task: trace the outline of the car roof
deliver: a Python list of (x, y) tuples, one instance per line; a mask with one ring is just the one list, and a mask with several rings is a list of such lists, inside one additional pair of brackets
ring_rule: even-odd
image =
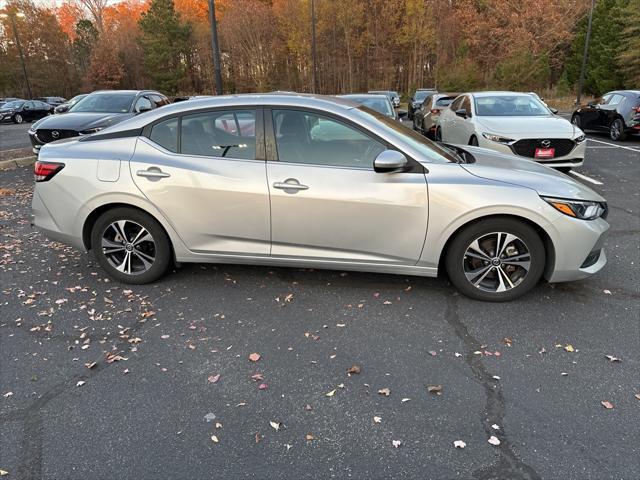
[(93, 94), (126, 94), (130, 95), (144, 93), (152, 93), (156, 94), (160, 93), (154, 90), (97, 90), (90, 93)]
[(344, 98), (370, 98), (374, 99), (379, 98), (384, 99), (388, 99), (388, 96), (384, 94), (380, 93), (364, 93), (362, 94), (345, 94), (337, 95), (337, 97)]
[(469, 92), (460, 94), (460, 95), (467, 94), (472, 95), (476, 97), (488, 97), (500, 96), (529, 95), (532, 93), (528, 92), (502, 91), (482, 91), (480, 92)]

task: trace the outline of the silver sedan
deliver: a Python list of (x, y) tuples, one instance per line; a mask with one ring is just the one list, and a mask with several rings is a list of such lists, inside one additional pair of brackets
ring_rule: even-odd
[(355, 270), (435, 277), (443, 270), (459, 291), (477, 300), (504, 301), (521, 296), (544, 278), (553, 283), (590, 277), (607, 263), (602, 241), (608, 228), (606, 201), (596, 192), (545, 166), (471, 146), (463, 148), (436, 144), (387, 117), (342, 98), (286, 94), (264, 94), (195, 99), (145, 113), (92, 135), (46, 144), (35, 166), (34, 223), (50, 237), (87, 251), (92, 249), (100, 265), (119, 282), (140, 284), (158, 280), (174, 262), (236, 263)]

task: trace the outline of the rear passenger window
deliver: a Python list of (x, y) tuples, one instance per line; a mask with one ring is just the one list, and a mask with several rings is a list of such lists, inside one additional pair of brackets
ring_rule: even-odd
[(194, 155), (243, 159), (255, 159), (256, 148), (255, 131), (255, 110), (232, 110), (230, 111), (218, 111), (182, 116), (181, 135), (181, 153)]
[(152, 126), (150, 139), (159, 145), (172, 152), (177, 152), (178, 128), (178, 118), (173, 118)]

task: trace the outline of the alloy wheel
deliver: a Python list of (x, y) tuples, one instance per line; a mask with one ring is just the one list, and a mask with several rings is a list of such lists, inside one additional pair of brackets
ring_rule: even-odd
[(621, 131), (621, 127), (620, 123), (622, 123), (618, 120), (613, 120), (615, 121), (611, 124), (610, 131), (610, 135), (611, 139), (616, 140), (620, 139)]
[(23, 122), (23, 118), (20, 114), (16, 114), (14, 118), (16, 123), (19, 124), (21, 124)]
[(500, 293), (508, 291), (522, 283), (528, 274), (531, 266), (531, 256), (528, 246), (518, 237), (510, 233), (500, 232), (492, 232), (477, 238), (468, 246), (462, 260), (465, 278), (475, 287), (486, 292)]
[(102, 234), (101, 239), (101, 245), (102, 251), (107, 260), (116, 270), (129, 275), (138, 275), (147, 272), (154, 264), (156, 257), (156, 244), (150, 232), (141, 225), (130, 220), (118, 220), (109, 224)]

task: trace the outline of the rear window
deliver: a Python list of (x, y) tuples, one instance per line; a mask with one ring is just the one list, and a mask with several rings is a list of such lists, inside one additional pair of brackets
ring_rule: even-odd
[(150, 137), (151, 140), (159, 145), (172, 152), (177, 152), (178, 134), (178, 118), (173, 118), (157, 124), (153, 126)]
[(450, 105), (456, 97), (445, 97), (437, 99), (436, 104), (436, 106), (440, 106), (445, 107)]

